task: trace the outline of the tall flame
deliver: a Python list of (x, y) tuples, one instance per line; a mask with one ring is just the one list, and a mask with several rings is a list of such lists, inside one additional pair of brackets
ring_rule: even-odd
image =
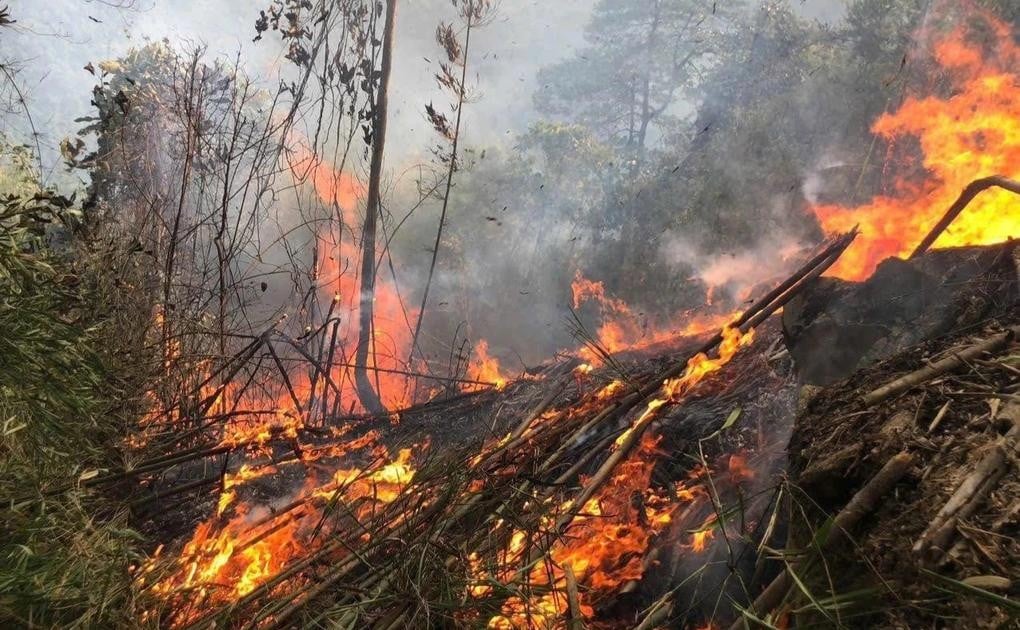
[[(896, 111), (882, 115), (872, 124), (872, 132), (890, 144), (915, 137), (923, 154), (924, 182), (900, 172), (901, 164), (888, 165), (898, 176), (891, 186), (892, 194), (876, 196), (869, 204), (854, 208), (826, 205), (812, 208), (823, 228), (830, 233), (843, 232), (859, 224), (861, 234), (828, 274), (855, 281), (868, 277), (883, 258), (908, 255), (971, 181), (991, 175), (1020, 176), (1020, 84), (1016, 70), (1020, 55), (1009, 27), (988, 14), (972, 11), (989, 29), (993, 39), (983, 47), (974, 41), (973, 32), (961, 27), (939, 37), (933, 46), (933, 60), (952, 83), (952, 95), (910, 95)], [(935, 243), (936, 247), (991, 244), (1020, 236), (1020, 198), (1006, 191), (990, 190), (979, 195)]]

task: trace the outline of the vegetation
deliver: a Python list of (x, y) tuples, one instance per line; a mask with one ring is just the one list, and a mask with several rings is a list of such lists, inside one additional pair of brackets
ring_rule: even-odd
[[(620, 529), (644, 536), (627, 563), (649, 548), (644, 494), (652, 494), (656, 443), (637, 442), (688, 390), (653, 401), (637, 434), (624, 430), (630, 413), (667, 382), (658, 366), (636, 366), (647, 390), (610, 409), (585, 382), (593, 367), (547, 379), (578, 395), (555, 422), (541, 422), (561, 391), (521, 422), (520, 434), (486, 455), (430, 453), (416, 473), (407, 461), (390, 462), (389, 501), (378, 500), (373, 473), (394, 456), (376, 432), (407, 408), (444, 394), (469, 406), (472, 390), (504, 388), (504, 376), (466, 375), (466, 337), (487, 339), (504, 366), (531, 367), (582, 337), (600, 343), (569, 299), (577, 274), (593, 279), (644, 323), (703, 305), (708, 287), (724, 289), (723, 313), (742, 307), (751, 288), (785, 274), (762, 263), (757, 253), (817, 244), (823, 233), (809, 207), (818, 202), (852, 203), (886, 190), (882, 156), (894, 151), (916, 157), (917, 147), (885, 144), (868, 127), (918, 85), (945, 94), (951, 86), (914, 47), (921, 27), (933, 27), (928, 0), (849, 0), (843, 19), (829, 25), (805, 18), (795, 1), (597, 0), (577, 52), (539, 72), (532, 124), (503, 143), (470, 145), (470, 84), (485, 54), (471, 33), (499, 29), (497, 2), (453, 0), (453, 23), (439, 22), (436, 78), (450, 104), (415, 103), (440, 137), (431, 162), (399, 170), (386, 139), (391, 56), (400, 53), (397, 0), (272, 0), (254, 20), (255, 40), (271, 35), (286, 53), (273, 88), (246, 77), (242, 60), (211, 59), (204, 48), (152, 42), (85, 69), (97, 80), (83, 129), (60, 144), (63, 171), (86, 182), (73, 193), (43, 184), (38, 136), (26, 146), (0, 141), (0, 626), (114, 628), (194, 619), (194, 612), (227, 616), (272, 601), (257, 614), (388, 626), (436, 613), (456, 618), (478, 573), (476, 549), (492, 564), (516, 536), (559, 538), (630, 450), (647, 448), (648, 476), (616, 508)], [(874, 570), (836, 588), (823, 550), (830, 513), (788, 480), (751, 497), (784, 496), (810, 559), (787, 569), (797, 588), (785, 593), (786, 610), (825, 621), (875, 613)], [(193, 512), (180, 518), (197, 536), (194, 566), (231, 544), (218, 569), (252, 556), (242, 607), (222, 594), (217, 571), (171, 584), (158, 604), (139, 592), (138, 567), (153, 568), (156, 545), (171, 537), (184, 567), (183, 537), (144, 528), (140, 499), (161, 508), (162, 490), (182, 497), (177, 505), (216, 501), (224, 505), (199, 528)], [(257, 555), (289, 534), (310, 557), (329, 567), (355, 524), (369, 532), (376, 574), (348, 556), (322, 580), (274, 592), (281, 568), (304, 556)], [(290, 463), (307, 473), (302, 492), (280, 512), (263, 501), (251, 528), (230, 489)], [(679, 443), (696, 448), (712, 494), (703, 506), (718, 513), (681, 534), (704, 542), (715, 528), (730, 542), (703, 444), (736, 424), (740, 409), (704, 441), (690, 428)], [(510, 595), (525, 602), (556, 585), (501, 579), (501, 567), (486, 567), (489, 599), (472, 614), (500, 615)], [(0, 107), (35, 124), (12, 66), (4, 61)], [(345, 500), (358, 481), (371, 488), (360, 504), (380, 507), (366, 527)], [(523, 381), (514, 413), (530, 413), (546, 380)], [(526, 453), (528, 466), (477, 468), (505, 448)], [(400, 539), (383, 518), (401, 509), (422, 535)], [(789, 372), (778, 334), (754, 352)], [(978, 1), (1016, 27), (1020, 11), (1011, 0)], [(740, 253), (752, 263), (710, 279), (710, 268)], [(556, 505), (580, 488), (550, 531), (542, 505)], [(321, 472), (352, 474), (328, 492), (314, 483)], [(139, 460), (152, 465), (144, 482), (119, 482)], [(771, 521), (757, 545), (773, 544), (781, 507), (771, 507)], [(356, 437), (347, 417), (382, 422)], [(499, 406), (486, 430), (494, 437), (508, 420)], [(995, 367), (996, 379), (1016, 372), (1015, 355)], [(490, 520), (505, 540), (480, 546)], [(754, 601), (745, 585), (720, 597)], [(362, 448), (379, 468), (355, 469)], [(977, 587), (943, 575), (950, 591)], [(460, 515), (446, 523), (434, 516), (453, 506)], [(620, 430), (630, 446), (612, 456)], [(736, 572), (732, 547), (723, 586)], [(686, 368), (682, 362), (666, 369), (671, 381)], [(742, 526), (745, 497), (734, 481)], [(333, 461), (309, 448), (340, 451)], [(612, 396), (625, 394), (600, 374)], [(420, 426), (416, 449), (431, 440)], [(0, 28), (15, 23), (2, 7)]]
[(127, 509), (114, 498), (101, 496), (74, 484), (122, 462), (117, 443), (141, 409), (136, 402), (145, 359), (136, 310), (145, 293), (125, 294), (118, 264), (129, 258), (97, 242), (84, 242), (77, 237), (85, 220), (74, 201), (40, 187), (26, 150), (4, 143), (0, 195), (0, 445), (0, 557), (0, 618), (26, 626), (98, 627), (127, 622), (132, 616), (129, 568), (136, 561), (138, 537), (127, 526)]

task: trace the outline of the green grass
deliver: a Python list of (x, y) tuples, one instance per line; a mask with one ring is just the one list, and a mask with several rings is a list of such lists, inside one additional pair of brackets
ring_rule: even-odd
[(131, 400), (135, 385), (120, 375), (139, 373), (124, 361), (133, 355), (120, 351), (133, 341), (132, 332), (124, 329), (126, 318), (112, 285), (110, 251), (100, 252), (74, 235), (81, 218), (70, 200), (40, 188), (19, 151), (3, 145), (0, 169), (0, 500), (0, 627), (123, 627), (133, 624), (130, 566), (137, 561), (138, 536), (127, 527), (127, 513), (113, 498), (79, 488), (75, 482), (83, 472), (119, 464), (117, 442), (134, 410), (122, 401)]

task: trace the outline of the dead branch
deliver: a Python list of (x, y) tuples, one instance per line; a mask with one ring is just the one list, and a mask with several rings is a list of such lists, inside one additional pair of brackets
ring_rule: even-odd
[(959, 486), (912, 548), (915, 553), (935, 557), (944, 554), (955, 533), (959, 522), (973, 514), (1007, 471), (1009, 467), (1010, 456), (1015, 454), (1020, 446), (1020, 424), (1014, 423), (1013, 428), (993, 445), (989, 452)]
[(932, 229), (922, 240), (911, 254), (910, 258), (918, 257), (926, 251), (961, 213), (972, 200), (981, 192), (992, 187), (1000, 187), (1020, 196), (1020, 183), (1000, 175), (996, 175), (973, 181), (965, 187), (958, 198), (950, 207), (945, 214)]
[(948, 372), (961, 366), (967, 361), (974, 359), (988, 352), (993, 352), (1002, 348), (1020, 333), (1020, 326), (1015, 326), (1004, 332), (996, 334), (982, 342), (973, 345), (954, 353), (949, 356), (894, 380), (872, 391), (864, 396), (865, 405), (870, 406), (883, 401), (893, 396), (923, 383), (941, 374)]
[[(914, 459), (910, 453), (903, 451), (891, 458), (835, 517), (827, 535), (820, 543), (821, 550), (831, 548), (843, 540), (862, 518), (876, 508), (880, 500), (888, 493), (913, 465)], [(748, 610), (759, 617), (771, 611), (782, 602), (793, 583), (793, 579), (789, 568), (783, 570), (754, 601)], [(730, 626), (730, 630), (741, 630), (750, 626), (754, 623), (746, 617), (741, 617)]]

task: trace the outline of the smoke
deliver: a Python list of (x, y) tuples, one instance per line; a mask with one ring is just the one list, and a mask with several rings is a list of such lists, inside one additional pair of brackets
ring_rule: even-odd
[[(724, 207), (711, 194), (686, 200), (687, 190), (670, 188), (654, 178), (669, 178), (672, 155), (682, 162), (697, 157), (705, 169), (731, 177), (718, 187), (735, 191), (743, 179), (762, 179), (761, 146), (773, 140), (736, 128), (726, 142), (712, 140), (734, 103), (708, 92), (714, 85), (678, 94), (672, 127), (655, 133), (648, 160), (663, 160), (663, 172), (634, 183), (617, 156), (600, 157), (595, 142), (565, 133), (549, 135), (570, 145), (550, 160), (539, 146), (525, 146), (529, 128), (541, 121), (533, 103), (540, 70), (572, 57), (585, 43), (585, 27), (597, 0), (560, 3), (502, 2), (495, 20), (473, 31), (461, 146), (466, 167), (456, 174), (450, 215), (424, 330), (435, 356), (446, 355), (456, 334), (488, 339), (494, 353), (514, 364), (532, 364), (574, 343), (565, 329), (570, 281), (578, 268), (595, 280), (605, 279), (615, 296), (635, 303), (635, 311), (671, 313), (700, 304), (706, 286), (717, 287), (714, 297), (740, 301), (757, 285), (780, 274), (813, 234), (801, 210), (831, 193), (833, 172), (853, 173), (857, 166), (833, 150), (854, 125), (831, 125), (831, 112), (814, 105), (835, 88), (810, 74), (789, 94), (783, 116), (790, 123), (776, 135), (795, 135), (789, 129), (808, 129), (788, 151), (787, 170), (800, 174), (800, 180), (775, 183), (789, 194), (731, 194)], [(25, 60), (21, 75), (44, 147), (44, 163), (57, 174), (59, 140), (80, 128), (74, 119), (90, 113), (89, 95), (96, 79), (81, 68), (86, 62), (118, 57), (147, 41), (167, 38), (173, 47), (205, 42), (213, 59), (234, 60), (270, 94), (285, 63), (279, 39), (268, 36), (253, 44), (254, 20), (267, 0), (139, 0), (125, 9), (102, 3), (55, 0), (14, 5), (17, 28), (0, 42), (0, 55)], [(434, 83), (440, 52), (433, 35), (440, 20), (455, 22), (449, 0), (409, 0), (399, 4), (386, 159), (388, 183), (387, 212), (397, 220), (418, 201), (418, 164), (436, 166), (431, 150), (439, 140), (423, 113), (426, 102), (446, 110), (449, 98)], [(425, 280), (439, 213), (439, 201), (427, 199), (395, 236), (391, 249), (401, 296), (408, 310), (416, 307)], [(680, 225), (644, 225), (645, 189), (659, 195), (676, 194), (704, 217), (738, 210), (756, 214), (756, 234), (732, 236), (728, 216), (712, 217), (719, 227), (705, 240)], [(760, 68), (781, 67), (790, 51), (756, 49), (758, 33), (748, 32), (748, 81), (760, 81), (762, 97), (769, 97), (771, 76)], [(304, 220), (308, 202), (280, 194), (272, 211), (277, 233), (288, 234)], [(844, 3), (833, 0), (807, 0), (790, 3), (799, 17), (836, 24), (845, 14)], [(311, 261), (312, 235), (299, 233), (283, 252), (258, 252), (282, 271), (294, 255)], [(294, 296), (291, 290), (281, 290), (274, 276), (260, 298), (275, 305)], [(345, 169), (361, 178), (365, 165), (358, 149)], [(648, 232), (642, 247), (625, 247), (635, 229)], [(8, 131), (26, 137), (24, 121), (10, 116)], [(759, 5), (748, 3), (748, 23), (758, 17)], [(639, 277), (623, 278), (619, 269), (640, 270)], [(343, 269), (353, 252), (343, 251), (337, 264)], [(762, 198), (773, 200), (759, 210)]]
[[(74, 134), (82, 125), (74, 119), (91, 114), (90, 95), (96, 79), (83, 69), (84, 64), (120, 57), (131, 48), (166, 39), (173, 47), (207, 44), (210, 58), (231, 62), (239, 58), (243, 70), (264, 88), (274, 90), (286, 49), (272, 36), (253, 43), (255, 18), (272, 0), (141, 0), (118, 2), (82, 2), (78, 0), (52, 0), (45, 2), (15, 2), (10, 10), (17, 23), (0, 38), (0, 58), (21, 61), (20, 81), (24, 84), (37, 131), (41, 134), (45, 169), (54, 174), (59, 161), (58, 145), (61, 139)], [(474, 144), (502, 142), (525, 130), (534, 118), (531, 101), (538, 69), (566, 57), (581, 40), (582, 28), (594, 0), (577, 0), (566, 3), (503, 2), (493, 23), (475, 31), (469, 84), (476, 98), (466, 113), (465, 140)], [(434, 81), (439, 51), (434, 40), (435, 27), (441, 19), (452, 20), (453, 15), (449, 0), (418, 0), (399, 3), (387, 154), (388, 167), (397, 173), (408, 165), (427, 159), (436, 139), (422, 112), (425, 102), (446, 100)], [(6, 116), (6, 131), (22, 139), (32, 134), (22, 117)]]
[(706, 289), (706, 297), (710, 304), (725, 299), (724, 304), (736, 305), (748, 299), (756, 289), (789, 272), (792, 267), (811, 244), (782, 231), (764, 233), (757, 241), (723, 253), (707, 253), (697, 242), (678, 234), (672, 233), (666, 235), (659, 249), (660, 258), (678, 273), (687, 273), (689, 278), (699, 281)]

